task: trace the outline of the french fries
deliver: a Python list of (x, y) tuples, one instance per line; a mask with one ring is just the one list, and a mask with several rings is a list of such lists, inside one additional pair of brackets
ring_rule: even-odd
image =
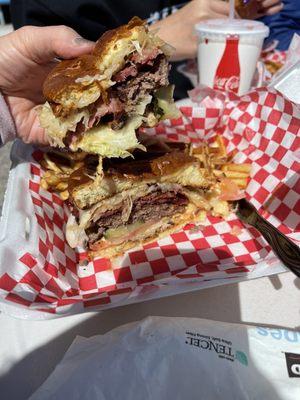
[(265, 62), (265, 66), (268, 71), (273, 75), (281, 68), (282, 68), (283, 64), (284, 63), (278, 62), (276, 62), (268, 60), (266, 61)]
[(69, 158), (70, 166), (65, 165), (52, 161), (45, 152), (43, 160), (41, 160), (41, 165), (45, 171), (41, 179), (41, 187), (46, 190), (58, 191), (62, 200), (66, 200), (69, 198), (68, 185), (68, 181), (71, 174), (76, 170), (80, 168), (84, 165), (83, 158), (81, 157)]
[(68, 190), (64, 190), (66, 191), (60, 192), (60, 195), (61, 199), (65, 201), (66, 200), (69, 198), (69, 194)]
[(245, 164), (237, 164), (229, 163), (229, 164), (222, 165), (221, 170), (224, 174), (226, 178), (228, 178), (232, 180), (237, 184), (240, 189), (246, 189), (248, 183), (248, 179), (250, 174), (251, 168), (251, 164), (243, 163)]
[(216, 142), (218, 146), (219, 152), (219, 154), (218, 154), (220, 158), (227, 157), (227, 153), (226, 148), (224, 142), (224, 141), (220, 135), (217, 135)]
[(230, 162), (234, 154), (227, 155), (226, 149), (223, 138), (218, 135), (210, 147), (206, 144), (194, 149), (193, 150), (192, 154), (199, 159), (202, 164), (204, 168), (208, 168), (212, 169), (214, 176), (218, 178), (227, 178), (233, 180), (237, 185), (241, 189), (246, 189), (251, 169), (251, 164), (245, 163), (241, 164), (237, 164)]
[(225, 171), (229, 171), (236, 172), (245, 173), (249, 176), (251, 169), (251, 164), (244, 163), (242, 164), (236, 164), (230, 163), (232, 164), (227, 164), (223, 166), (222, 165), (222, 170)]

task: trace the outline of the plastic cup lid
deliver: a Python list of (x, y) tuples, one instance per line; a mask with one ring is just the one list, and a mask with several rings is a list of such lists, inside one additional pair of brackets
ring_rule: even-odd
[(243, 35), (260, 35), (266, 38), (269, 34), (269, 29), (263, 22), (241, 19), (235, 19), (231, 20), (229, 19), (225, 19), (205, 20), (195, 25), (195, 29), (198, 35), (209, 34), (222, 34), (226, 35), (230, 34)]

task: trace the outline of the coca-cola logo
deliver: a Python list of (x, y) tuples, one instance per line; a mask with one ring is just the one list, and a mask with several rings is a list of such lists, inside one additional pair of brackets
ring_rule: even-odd
[(225, 48), (216, 71), (214, 82), (214, 89), (225, 91), (230, 91), (236, 93), (238, 93), (240, 82), (240, 69), (239, 52), (238, 54), (239, 46), (239, 38), (229, 36), (226, 40)]
[(233, 76), (229, 78), (215, 77), (214, 84), (214, 88), (217, 89), (221, 90), (230, 91), (237, 93), (239, 88), (240, 83), (240, 79), (239, 76)]

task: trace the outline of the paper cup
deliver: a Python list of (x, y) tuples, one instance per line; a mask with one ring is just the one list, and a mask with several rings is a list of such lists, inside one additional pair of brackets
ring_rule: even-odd
[(248, 20), (240, 20), (219, 19), (203, 21), (195, 26), (198, 37), (198, 61), (199, 83), (204, 84), (217, 90), (234, 92), (239, 95), (243, 95), (249, 91), (256, 67), (259, 56), (261, 52), (264, 39), (269, 35), (269, 28), (261, 22)]

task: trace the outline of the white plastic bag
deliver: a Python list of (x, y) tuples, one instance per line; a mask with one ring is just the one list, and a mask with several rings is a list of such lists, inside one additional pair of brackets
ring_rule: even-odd
[(89, 339), (77, 338), (67, 352), (64, 358), (49, 378), (31, 398), (31, 400), (70, 399), (77, 400), (166, 400), (170, 399), (241, 400), (273, 400), (280, 399), (295, 400), (300, 398), (300, 333), (279, 329), (273, 329), (222, 323), (200, 319), (148, 317), (143, 321), (122, 326), (102, 336), (96, 336)]

